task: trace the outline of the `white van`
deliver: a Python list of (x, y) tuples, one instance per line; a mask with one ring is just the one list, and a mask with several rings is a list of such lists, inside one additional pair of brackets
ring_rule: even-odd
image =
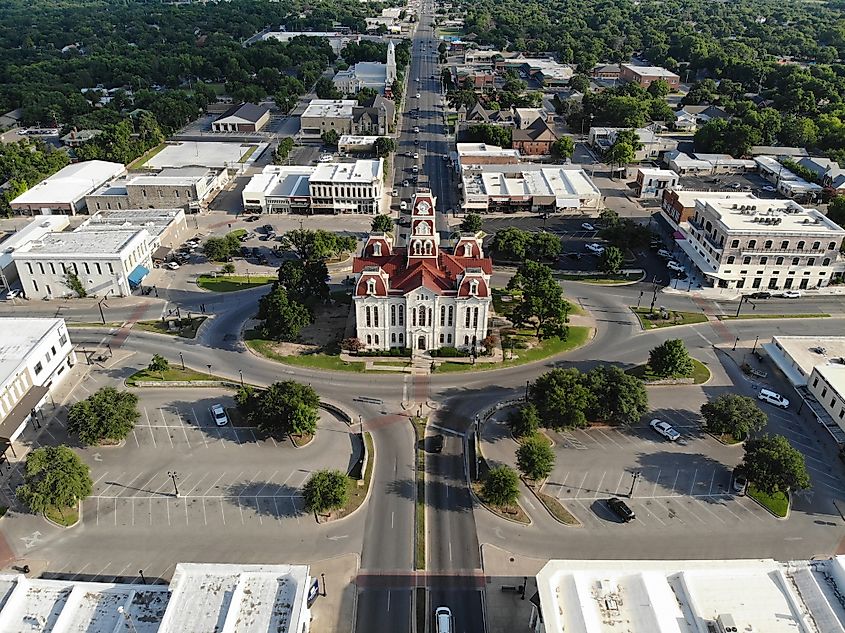
[(454, 629), (452, 615), (450, 609), (447, 607), (438, 607), (435, 612), (435, 626), (436, 633), (453, 633)]
[(789, 400), (777, 393), (766, 389), (761, 389), (758, 395), (758, 399), (787, 410), (790, 404)]

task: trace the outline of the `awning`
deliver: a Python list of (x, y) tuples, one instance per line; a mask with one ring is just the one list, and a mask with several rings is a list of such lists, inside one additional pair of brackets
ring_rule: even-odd
[(130, 286), (135, 287), (139, 286), (142, 281), (149, 273), (149, 269), (142, 265), (139, 265), (129, 274), (128, 279)]
[(167, 258), (171, 252), (171, 248), (160, 246), (153, 252), (152, 257), (153, 260), (159, 260), (163, 261), (167, 259)]
[(23, 397), (0, 423), (0, 441), (10, 443), (14, 441), (24, 429), (31, 415), (31, 411), (39, 405), (47, 393), (49, 388), (43, 386), (32, 386)]

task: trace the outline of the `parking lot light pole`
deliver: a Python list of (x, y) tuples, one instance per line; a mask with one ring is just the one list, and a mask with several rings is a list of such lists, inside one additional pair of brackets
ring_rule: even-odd
[(748, 296), (744, 295), (740, 298), (735, 317), (739, 317), (740, 313), (743, 303), (748, 301)]
[(525, 394), (525, 400), (527, 404), (529, 397), (529, 393), (530, 381), (526, 379)]
[(180, 359), (181, 363), (181, 367), (184, 372), (186, 369), (182, 352), (179, 352)]
[(244, 388), (244, 383), (242, 370), (239, 369), (240, 381), (242, 389)]
[(739, 337), (735, 337), (735, 341), (732, 348), (732, 351), (735, 351), (736, 349), (737, 344), (739, 340)]
[(754, 344), (752, 349), (752, 353), (754, 353), (756, 351), (756, 347), (758, 343), (759, 339), (759, 335), (754, 337), (756, 338), (755, 339)]
[(640, 476), (640, 472), (636, 470), (633, 474), (632, 482), (630, 491), (628, 495), (628, 499), (633, 498), (633, 494), (635, 487), (637, 481)]
[(173, 481), (175, 497), (177, 498), (181, 497), (177, 485), (178, 473), (174, 471), (168, 471), (167, 476)]

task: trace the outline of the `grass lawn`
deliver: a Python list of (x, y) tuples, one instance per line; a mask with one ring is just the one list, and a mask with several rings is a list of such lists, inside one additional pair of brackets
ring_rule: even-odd
[(313, 440), (314, 436), (313, 434), (305, 434), (303, 435), (291, 435), (290, 437), (292, 442), (295, 447), (300, 448), (305, 446), (309, 444)]
[(504, 507), (492, 505), (485, 500), (482, 492), (483, 486), (481, 482), (473, 482), (472, 487), (473, 491), (483, 505), (489, 510), (498, 516), (514, 521), (525, 524), (531, 523), (527, 515), (518, 503), (513, 506)]
[[(180, 319), (168, 319), (167, 323), (160, 320), (150, 321), (140, 321), (135, 323), (134, 327), (146, 331), (157, 333), (167, 334), (191, 339), (195, 338), (196, 333), (200, 326), (208, 317), (203, 316), (198, 317), (192, 317), (190, 320), (186, 318)], [(181, 323), (181, 325), (172, 330), (167, 325), (171, 322)]]
[(539, 491), (535, 489), (535, 492), (542, 503), (549, 513), (558, 521), (566, 525), (579, 526), (581, 522), (563, 506), (557, 498)]
[(599, 285), (614, 285), (638, 281), (642, 278), (642, 274), (637, 273), (619, 274), (614, 275), (598, 274), (579, 275), (575, 274), (555, 273), (555, 278), (563, 280), (574, 281)]
[(72, 507), (58, 508), (51, 506), (44, 512), (48, 519), (56, 523), (65, 527), (69, 527), (77, 522), (79, 518), (78, 510), (78, 506)]
[(250, 275), (249, 277), (237, 275), (218, 275), (216, 278), (209, 275), (200, 275), (196, 281), (197, 285), (206, 290), (214, 292), (229, 292), (247, 289), (272, 283), (279, 278), (276, 276), (268, 276)]
[[(637, 377), (646, 382), (660, 380), (668, 377), (662, 377), (654, 374), (649, 364), (647, 363), (631, 368), (625, 372)], [(698, 360), (693, 358), (693, 371), (690, 377), (693, 378), (694, 384), (702, 384), (709, 380), (711, 374), (708, 368)], [(676, 375), (668, 378), (679, 378)]]
[(719, 441), (727, 445), (734, 445), (739, 444), (743, 440), (737, 440), (734, 436), (730, 434), (726, 434), (716, 435), (712, 435)]
[(144, 164), (167, 146), (166, 142), (162, 142), (161, 144), (149, 150), (133, 161), (127, 166), (127, 171), (140, 168)]
[(150, 372), (146, 369), (137, 372), (125, 380), (128, 386), (133, 386), (138, 382), (182, 381), (195, 381), (220, 380), (216, 376), (187, 369), (183, 370), (179, 367), (171, 364), (170, 368), (162, 372)]
[(784, 519), (787, 515), (789, 507), (789, 500), (788, 496), (781, 492), (777, 492), (773, 495), (769, 495), (757, 489), (750, 483), (747, 490), (748, 496), (752, 497), (776, 516)]
[[(589, 339), (590, 328), (585, 326), (570, 326), (566, 341), (555, 337), (540, 341), (539, 345), (530, 349), (515, 349), (514, 353), (518, 358), (505, 360), (501, 363), (484, 363), (468, 364), (449, 362), (445, 362), (437, 367), (437, 373), (468, 371), (488, 371), (530, 363), (550, 357), (583, 346)], [(510, 354), (509, 346), (506, 350), (506, 356)]]
[(416, 492), (415, 529), (415, 569), (421, 570), (426, 568), (425, 519), (425, 457), (424, 442), (426, 423), (426, 418), (413, 418), (417, 449), (416, 453)]
[(818, 318), (827, 318), (831, 316), (830, 314), (820, 313), (786, 314), (757, 314), (752, 313), (748, 314), (740, 314), (739, 316), (721, 315), (717, 318), (721, 320), (732, 320), (755, 319), (795, 319)]
[(241, 158), (237, 161), (240, 163), (245, 163), (257, 149), (257, 145), (251, 145)]
[(364, 439), (367, 452), (369, 456), (363, 479), (359, 480), (353, 477), (348, 477), (347, 482), (348, 496), (346, 505), (338, 514), (338, 518), (349, 515), (362, 505), (366, 497), (371, 484), (374, 462), (374, 447), (372, 438), (369, 432), (364, 432)]
[(682, 325), (706, 322), (708, 318), (703, 313), (691, 312), (684, 312), (668, 310), (670, 318), (666, 320), (661, 319), (653, 320), (646, 317), (650, 314), (649, 308), (640, 307), (642, 308), (631, 307), (632, 311), (636, 314), (642, 326), (645, 330)]
[(302, 355), (280, 355), (272, 349), (273, 342), (261, 338), (255, 330), (245, 332), (245, 344), (257, 353), (271, 360), (290, 365), (340, 371), (365, 372), (365, 362), (348, 363), (340, 359), (339, 355), (333, 355), (322, 353), (317, 353)]

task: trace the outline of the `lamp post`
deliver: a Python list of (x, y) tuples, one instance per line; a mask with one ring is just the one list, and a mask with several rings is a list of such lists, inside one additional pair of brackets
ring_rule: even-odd
[(185, 371), (185, 365), (183, 355), (181, 351), (179, 353), (181, 364), (182, 370)]
[(147, 582), (142, 569), (138, 571), (142, 582), (142, 584), (147, 584)]
[(633, 494), (635, 487), (637, 481), (640, 476), (640, 472), (636, 470), (633, 474), (633, 477), (630, 491), (628, 495), (628, 499), (633, 498)]
[(737, 344), (739, 340), (739, 337), (735, 337), (735, 340), (732, 349), (732, 351), (735, 351), (736, 349)]
[(327, 594), (325, 575), (326, 574), (322, 573), (321, 574), (323, 589), (323, 596), (325, 597)]
[(180, 497), (177, 484), (178, 474), (176, 471), (168, 471), (167, 476), (173, 481), (175, 497), (178, 498)]
[(755, 339), (754, 344), (752, 349), (752, 353), (754, 353), (756, 351), (756, 347), (758, 343), (759, 339), (759, 335), (754, 337), (756, 338)]
[(238, 369), (240, 378), (241, 387), (244, 388), (244, 383), (242, 370)]
[(529, 396), (529, 394), (530, 380), (526, 380), (525, 393), (525, 400), (527, 403)]
[(211, 370), (212, 366), (211, 364), (207, 364), (208, 373), (211, 374)]

